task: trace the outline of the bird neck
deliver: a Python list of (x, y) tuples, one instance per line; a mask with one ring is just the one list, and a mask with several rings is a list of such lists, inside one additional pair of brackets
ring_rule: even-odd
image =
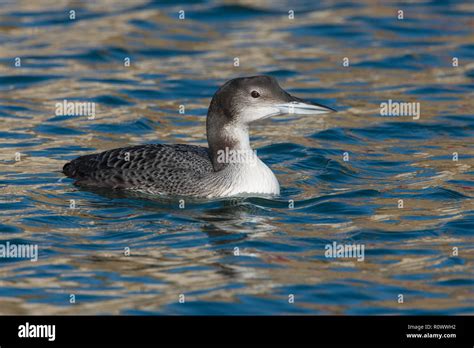
[(233, 122), (229, 123), (225, 123), (226, 117), (221, 117), (214, 115), (208, 115), (207, 122), (207, 137), (209, 148), (209, 152), (214, 170), (219, 171), (231, 164), (243, 164), (247, 161), (254, 160), (252, 155), (255, 155), (250, 145), (248, 127), (244, 125), (236, 124)]

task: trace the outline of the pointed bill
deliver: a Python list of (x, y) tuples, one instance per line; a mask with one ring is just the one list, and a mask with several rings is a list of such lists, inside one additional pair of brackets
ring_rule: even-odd
[(336, 110), (326, 106), (301, 100), (293, 100), (287, 103), (279, 104), (275, 105), (280, 111), (282, 113), (286, 114), (309, 115), (315, 115), (327, 113), (331, 112), (335, 112)]

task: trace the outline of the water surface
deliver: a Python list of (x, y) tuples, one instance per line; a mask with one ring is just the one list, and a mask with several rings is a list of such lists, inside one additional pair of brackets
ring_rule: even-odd
[[(287, 1), (166, 2), (129, 1), (103, 2), (5, 1), (0, 6), (0, 243), (38, 244), (39, 261), (0, 258), (0, 314), (474, 314), (473, 112), (474, 44), (472, 3), (459, 1), (359, 2), (302, 1), (295, 5)], [(258, 154), (276, 173), (283, 189), (279, 198), (186, 202), (183, 209), (177, 200), (146, 199), (78, 189), (60, 173), (63, 164), (80, 155), (128, 145), (160, 142), (205, 145), (205, 116), (210, 98), (219, 86), (230, 78), (258, 74), (274, 75), (288, 92), (336, 108), (339, 113), (315, 117), (279, 117), (256, 123), (251, 132), (251, 141)], [(421, 103), (421, 118), (380, 116), (380, 103), (390, 100)], [(96, 102), (96, 118), (55, 115), (55, 104), (64, 100)], [(365, 260), (325, 258), (325, 246), (334, 243), (364, 245)], [(396, 18), (399, 9), (404, 10), (404, 20)], [(185, 10), (185, 20), (179, 20), (179, 10)], [(69, 19), (70, 10), (75, 10), (76, 20)], [(77, 303), (71, 304), (69, 295), (74, 294)], [(287, 17), (290, 10), (295, 12), (294, 20)], [(185, 294), (185, 303), (179, 303), (180, 294)], [(16, 58), (21, 58), (21, 66), (15, 66)], [(132, 64), (123, 66), (127, 56)]]

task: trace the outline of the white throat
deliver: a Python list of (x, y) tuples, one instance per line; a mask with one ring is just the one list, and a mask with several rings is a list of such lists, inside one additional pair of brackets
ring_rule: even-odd
[(280, 186), (276, 177), (269, 167), (257, 157), (257, 153), (250, 147), (248, 127), (233, 127), (230, 129), (223, 129), (228, 138), (233, 144), (232, 149), (219, 149), (217, 153), (217, 161), (228, 165), (223, 169), (215, 174), (219, 177), (219, 188), (218, 196), (222, 197), (249, 194), (272, 195), (280, 195)]

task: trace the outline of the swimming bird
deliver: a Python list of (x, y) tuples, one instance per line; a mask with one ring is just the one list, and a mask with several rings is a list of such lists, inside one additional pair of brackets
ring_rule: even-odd
[(179, 144), (153, 144), (124, 147), (79, 157), (66, 164), (63, 168), (63, 173), (68, 177), (75, 179), (75, 184), (81, 187), (102, 188), (132, 191), (154, 195), (211, 198), (245, 195), (280, 195), (280, 186), (278, 180), (269, 167), (257, 157), (249, 143), (249, 126), (252, 122), (281, 114), (319, 114), (335, 111), (331, 108), (294, 97), (282, 89), (275, 78), (263, 75), (231, 79), (216, 91), (210, 103), (207, 114), (206, 125), (208, 148), (199, 146)]

